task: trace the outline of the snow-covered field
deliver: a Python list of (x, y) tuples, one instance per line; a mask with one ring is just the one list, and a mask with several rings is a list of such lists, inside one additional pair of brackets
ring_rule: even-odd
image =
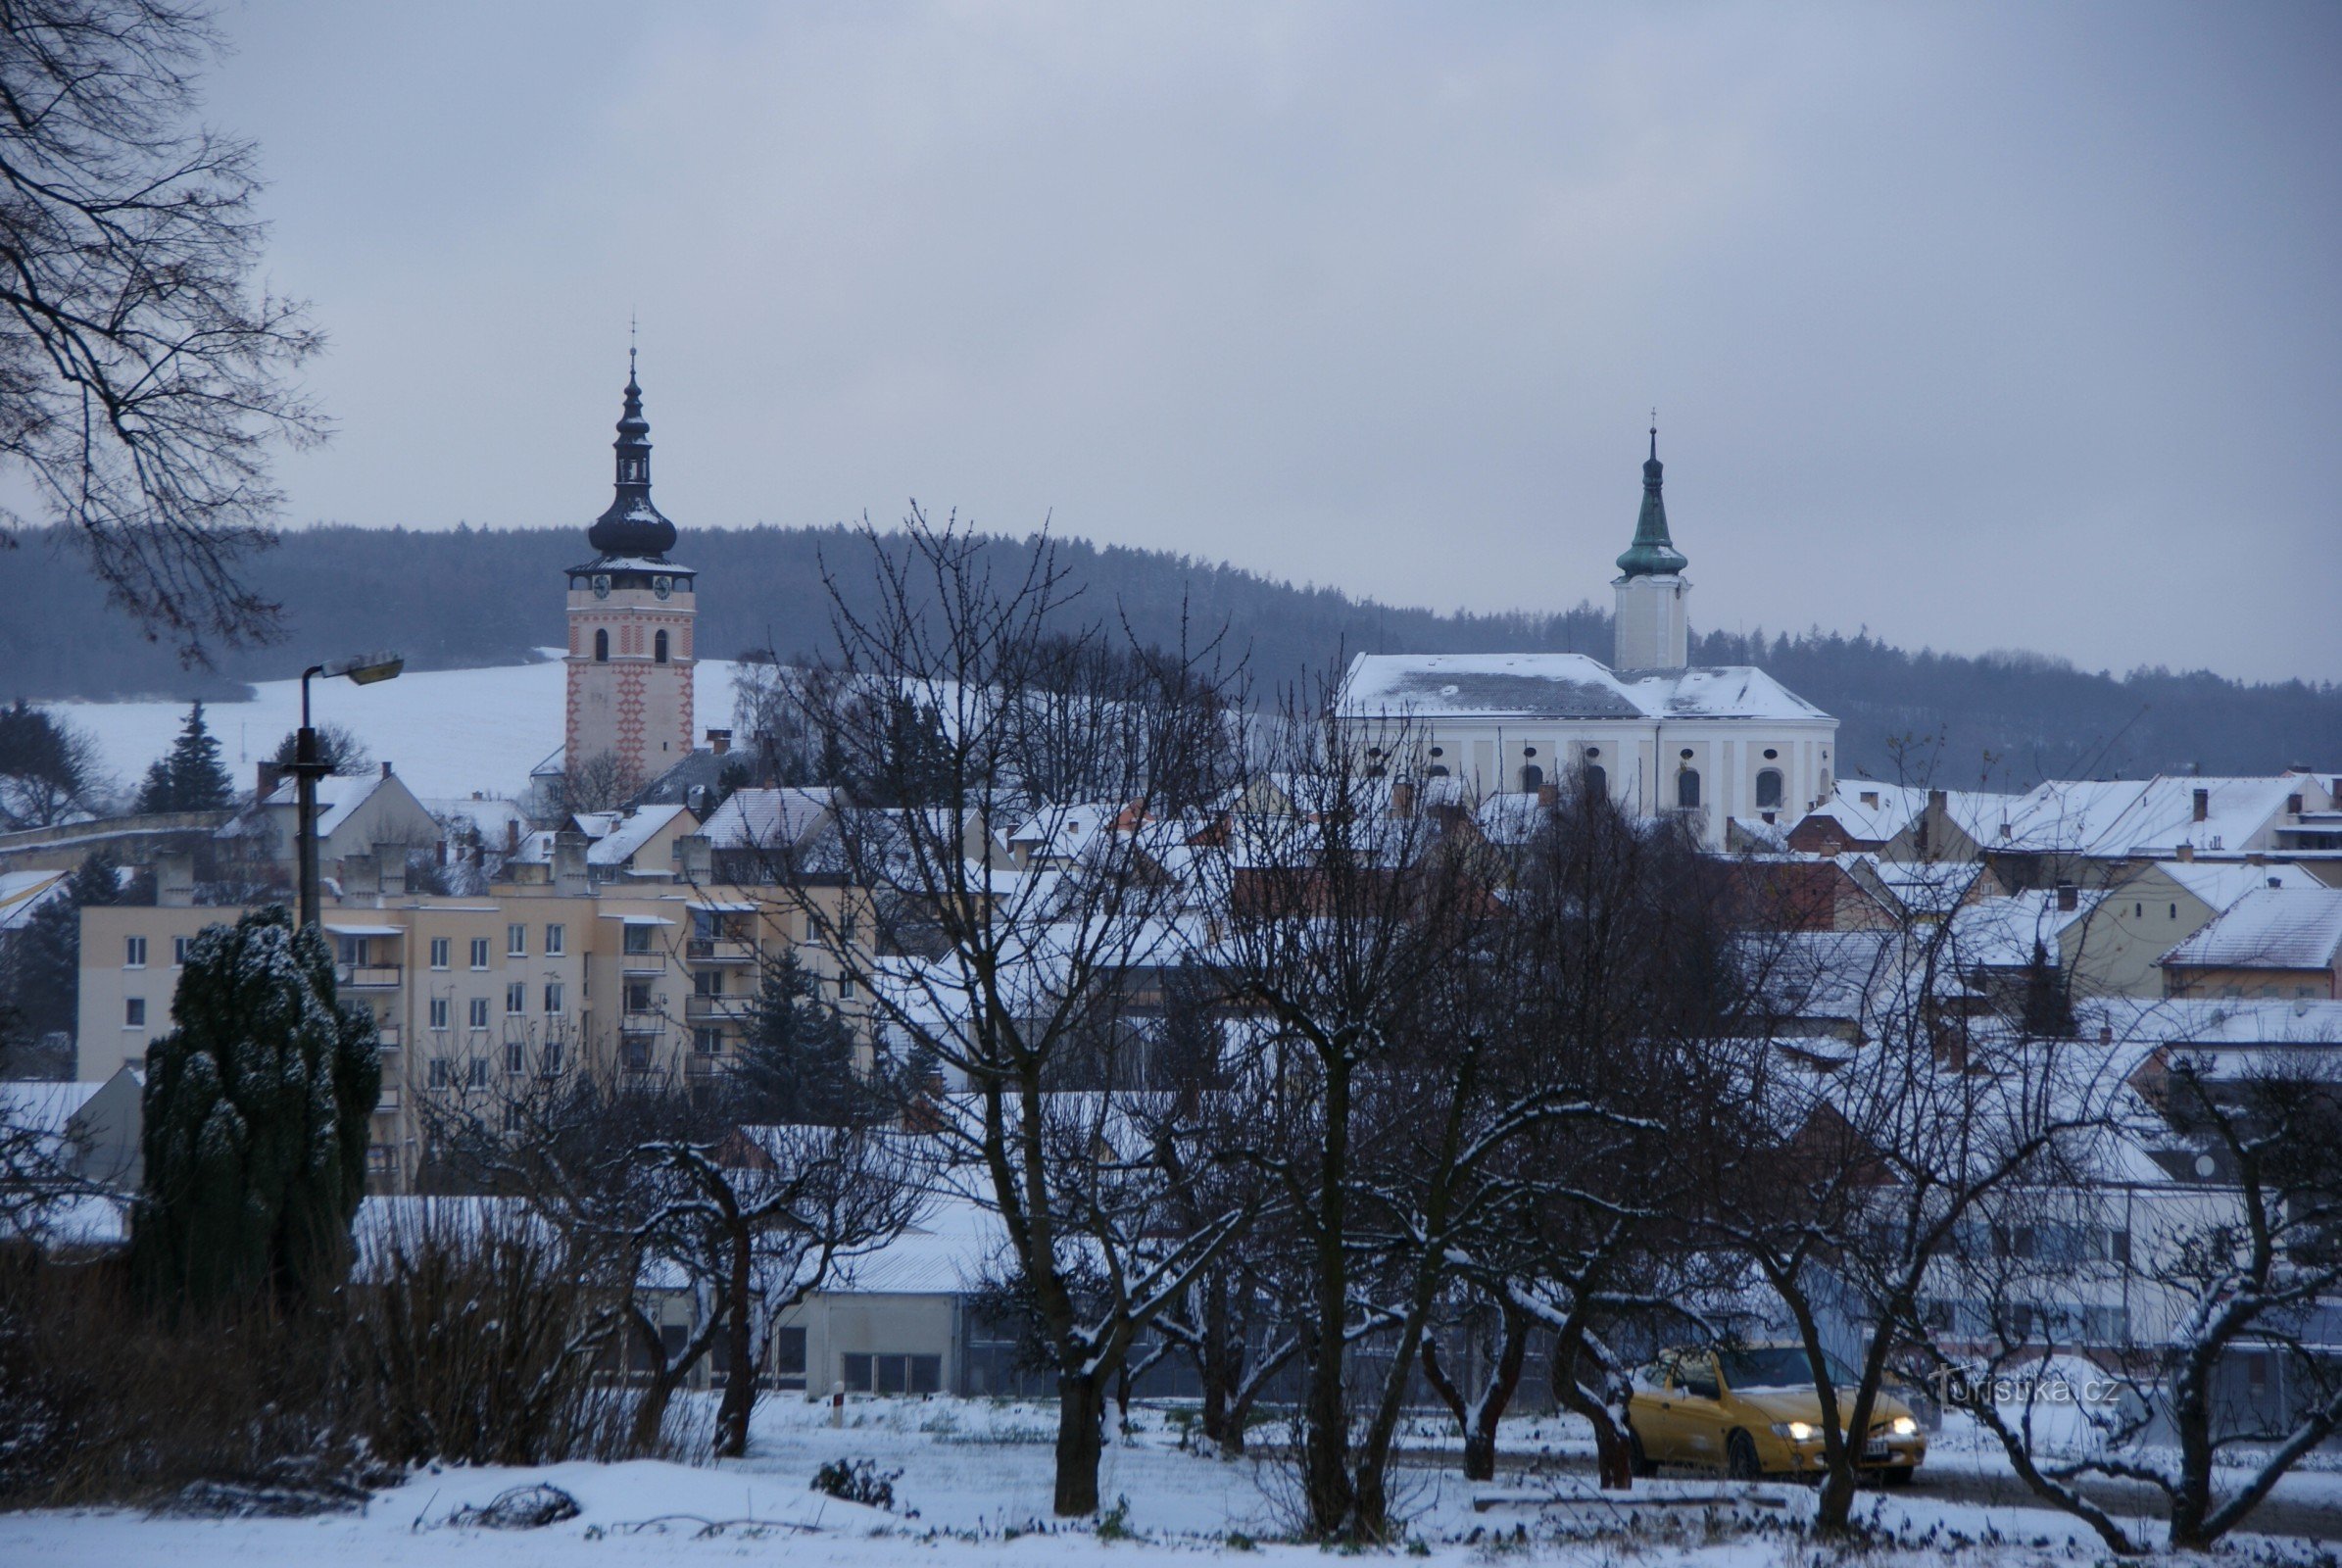
[[(317, 723), (334, 722), (354, 732), (379, 760), (389, 760), (416, 794), (424, 797), (515, 796), (527, 788), (530, 771), (561, 745), (564, 725), (565, 676), (559, 650), (540, 650), (549, 656), (544, 663), (408, 672), (393, 681), (361, 687), (342, 680), (312, 681), (312, 712)], [(94, 736), (107, 769), (131, 788), (176, 735), (188, 706), (180, 701), (67, 702), (43, 706)], [(292, 679), (257, 684), (252, 702), (206, 704), (207, 721), (239, 787), (250, 787), (253, 761), (271, 754), (281, 737), (299, 722), (299, 681)], [(695, 667), (695, 706), (701, 729), (732, 724), (734, 665), (728, 662), (701, 661)]]
[[(1049, 1523), (1051, 1412), (1042, 1406), (947, 1399), (857, 1399), (835, 1430), (825, 1406), (778, 1396), (760, 1406), (748, 1460), (700, 1468), (655, 1462), (426, 1472), (375, 1497), (364, 1514), (289, 1520), (173, 1520), (117, 1511), (0, 1514), (0, 1562), (15, 1568), (155, 1564), (160, 1568), (316, 1568), (321, 1564), (565, 1568), (594, 1563), (1094, 1563), (1141, 1559), (1322, 1560), (1322, 1551), (1274, 1541), (1287, 1527), (1285, 1472), (1273, 1461), (1224, 1460), (1182, 1447), (1179, 1424), (1162, 1411), (1136, 1411), (1137, 1432), (1108, 1446), (1100, 1477), (1104, 1498), (1127, 1498), (1127, 1540)], [(1824, 1560), (1794, 1530), (1811, 1509), (1811, 1493), (1785, 1484), (1737, 1487), (1699, 1478), (1640, 1483), (1628, 1500), (1599, 1497), (1577, 1460), (1587, 1447), (1585, 1429), (1566, 1417), (1506, 1424), (1507, 1471), (1490, 1487), (1468, 1487), (1449, 1462), (1410, 1466), (1402, 1488), (1413, 1551), (1449, 1564), (1517, 1560), (1617, 1565), (1631, 1558), (1738, 1568)], [(1864, 1499), (1862, 1513), (1902, 1544), (1866, 1548), (1866, 1565), (2095, 1562), (2104, 1557), (2093, 1537), (2061, 1516), (2030, 1507), (1947, 1500), (1925, 1487)], [(449, 1515), (522, 1483), (544, 1480), (571, 1493), (581, 1516), (537, 1531), (508, 1532), (454, 1526)], [(810, 1476), (824, 1461), (867, 1458), (897, 1475), (893, 1512), (848, 1504), (810, 1490)], [(2288, 1477), (2279, 1497), (2342, 1503), (2342, 1477), (2322, 1471)], [(1425, 1419), (1407, 1442), (1430, 1458), (1452, 1446), (1448, 1424)], [(1991, 1468), (1982, 1450), (1955, 1440), (1945, 1476)], [(2277, 1555), (2306, 1557), (2319, 1544), (2294, 1540)]]

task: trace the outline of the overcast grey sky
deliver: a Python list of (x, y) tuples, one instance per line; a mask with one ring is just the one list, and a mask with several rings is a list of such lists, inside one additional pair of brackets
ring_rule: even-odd
[(211, 118), (263, 143), (275, 286), (312, 299), (334, 343), (313, 376), (340, 434), (284, 467), (295, 521), (583, 526), (605, 504), (630, 310), (637, 313), (661, 508), (690, 528), (899, 516), (907, 496), (1019, 533), (1051, 514), (1060, 532), (1196, 555), (1401, 603), (1498, 610), (1601, 602), (1635, 517), (1646, 408), (1658, 404), (1671, 514), (1702, 625), (1840, 628), (1964, 652), (2025, 646), (2096, 665), (2205, 665), (2242, 676), (2341, 678), (2342, 5), (1638, 6), (397, 4), (246, 0), (221, 16), (238, 51), (211, 82)]

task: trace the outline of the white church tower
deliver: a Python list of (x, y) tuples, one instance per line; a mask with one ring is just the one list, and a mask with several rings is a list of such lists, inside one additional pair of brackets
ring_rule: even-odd
[(614, 500), (588, 532), (597, 559), (567, 570), (568, 650), (564, 765), (573, 772), (612, 760), (622, 781), (638, 786), (658, 776), (691, 752), (694, 732), (694, 571), (667, 560), (677, 529), (652, 505), (648, 430), (631, 356), (616, 442)]
[(1654, 423), (1650, 432), (1650, 455), (1643, 467), (1643, 496), (1634, 542), (1616, 561), (1623, 574), (1615, 579), (1614, 670), (1683, 670), (1687, 665), (1687, 581), (1682, 576), (1688, 560), (1671, 544), (1662, 496), (1662, 465), (1656, 456)]

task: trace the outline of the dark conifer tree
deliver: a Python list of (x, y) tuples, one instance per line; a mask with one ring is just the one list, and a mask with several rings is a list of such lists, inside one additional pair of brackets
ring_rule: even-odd
[(844, 1124), (870, 1096), (854, 1070), (852, 1032), (838, 1010), (820, 996), (820, 978), (805, 969), (791, 950), (770, 965), (762, 980), (734, 1078), (735, 1112), (744, 1122)]
[(141, 813), (220, 810), (232, 803), (233, 783), (220, 761), (220, 744), (209, 731), (200, 700), (194, 703), (171, 751), (150, 766), (141, 786), (135, 808)]
[(144, 1101), (145, 1191), (134, 1234), (132, 1272), (150, 1298), (173, 1307), (205, 1308), (266, 1292), (287, 1308), (320, 1298), (345, 1278), (351, 1255), (350, 1226), (365, 1186), (368, 1119), (380, 1092), (381, 1066), (371, 1015), (337, 1005), (331, 954), (315, 926), (297, 932), (290, 912), (276, 905), (201, 933), (191, 946), (173, 1004), (174, 1029), (149, 1047)]
[[(70, 879), (65, 895), (47, 900), (28, 917), (15, 939), (0, 948), (6, 961), (0, 963), (0, 1077), (71, 1078), (73, 1067), (72, 1041), (76, 1027), (80, 909), (117, 902), (120, 897), (120, 863), (111, 851), (101, 850), (87, 857)], [(61, 1051), (49, 1044), (60, 1036), (66, 1043)]]

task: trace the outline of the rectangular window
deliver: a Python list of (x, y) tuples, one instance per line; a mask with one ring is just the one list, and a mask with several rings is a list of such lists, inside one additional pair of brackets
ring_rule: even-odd
[(565, 931), (562, 923), (549, 923), (545, 929), (545, 953), (549, 956), (560, 956), (565, 952)]
[(852, 998), (854, 994), (854, 983), (851, 974), (841, 973), (837, 978), (838, 995), (842, 998)]
[(125, 937), (125, 956), (124, 962), (126, 967), (144, 967), (147, 961), (148, 940), (142, 936)]
[(719, 968), (694, 972), (694, 993), (703, 997), (717, 997), (722, 995), (722, 972)]
[(776, 1376), (802, 1379), (806, 1371), (806, 1329), (801, 1326), (780, 1328), (774, 1331), (773, 1369)]
[(450, 965), (450, 940), (446, 938), (434, 938), (429, 943), (429, 966), (436, 970), (446, 970)]
[(526, 956), (526, 925), (522, 923), (510, 923), (508, 927), (508, 945), (507, 952), (509, 956)]
[(512, 982), (508, 984), (505, 1010), (508, 1015), (518, 1015), (524, 1013), (526, 987), (524, 982)]
[(694, 1031), (694, 1043), (696, 1054), (703, 1055), (715, 1055), (721, 1054), (722, 1040), (720, 1031), (709, 1028), (702, 1028)]
[(177, 936), (172, 939), (173, 964), (183, 966), (186, 962), (192, 939), (185, 936)]
[(654, 951), (652, 944), (653, 930), (647, 926), (629, 924), (623, 928), (622, 952), (627, 955), (649, 955)]
[(848, 1353), (841, 1356), (843, 1380), (849, 1392), (900, 1395), (935, 1394), (940, 1392), (941, 1355), (889, 1353), (871, 1354)]
[(624, 1005), (627, 1012), (644, 1013), (651, 1012), (654, 1008), (651, 984), (643, 981), (629, 981), (625, 987)]
[(434, 1030), (445, 1031), (449, 1026), (449, 999), (445, 997), (431, 997), (428, 1004), (428, 1026)]
[(489, 1023), (489, 1002), (485, 997), (470, 999), (468, 1006), (468, 1023), (472, 1029), (486, 1029)]
[(525, 1063), (525, 1049), (523, 1044), (515, 1041), (507, 1043), (505, 1047), (505, 1069), (508, 1074), (518, 1074), (524, 1071)]
[(451, 1085), (451, 1071), (449, 1059), (443, 1057), (433, 1057), (429, 1063), (429, 1087), (436, 1089), (445, 1089)]
[(470, 1059), (469, 1068), (469, 1086), (476, 1089), (484, 1089), (488, 1082), (488, 1059), (479, 1055)]
[(544, 989), (544, 1012), (549, 1015), (561, 1015), (564, 1008), (564, 997), (563, 986), (558, 982), (548, 982)]
[(562, 1043), (559, 1038), (546, 1040), (541, 1052), (541, 1068), (544, 1073), (550, 1075), (560, 1073), (562, 1062)]
[(124, 1027), (135, 1029), (144, 1028), (146, 1024), (146, 1005), (145, 999), (139, 997), (125, 998)]
[(488, 939), (478, 938), (471, 941), (469, 950), (470, 967), (475, 970), (485, 970), (489, 967), (490, 946)]

